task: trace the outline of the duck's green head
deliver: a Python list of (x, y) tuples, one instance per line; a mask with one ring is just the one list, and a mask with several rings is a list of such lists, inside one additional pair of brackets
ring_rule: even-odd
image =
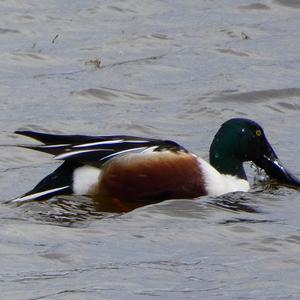
[(248, 119), (239, 118), (235, 118), (229, 120), (223, 124), (215, 136), (210, 149), (210, 164), (214, 167), (221, 173), (228, 174), (241, 178), (246, 179), (246, 175), (243, 166), (243, 162), (247, 161), (251, 161), (264, 170), (270, 177), (278, 180), (284, 183), (300, 186), (300, 180), (291, 174), (284, 168), (265, 136), (264, 132), (261, 126), (255, 122)]

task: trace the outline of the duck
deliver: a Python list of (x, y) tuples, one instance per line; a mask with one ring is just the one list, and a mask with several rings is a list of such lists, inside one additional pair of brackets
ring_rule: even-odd
[(12, 201), (16, 203), (38, 200), (46, 200), (56, 196), (65, 195), (83, 195), (117, 203), (125, 212), (127, 203), (133, 202), (145, 205), (172, 199), (191, 199), (203, 196), (219, 196), (227, 193), (238, 192), (248, 192), (250, 187), (243, 164), (248, 161), (252, 162), (266, 173), (271, 178), (283, 184), (300, 187), (300, 180), (285, 168), (269, 143), (261, 126), (253, 120), (242, 118), (232, 118), (221, 125), (213, 139), (209, 151), (209, 163), (174, 141), (125, 135), (94, 136), (78, 135), (62, 135), (28, 131), (18, 131), (14, 133), (32, 138), (42, 143), (41, 145), (23, 145), (22, 147), (47, 153), (53, 155), (55, 160), (63, 161), (61, 165), (54, 171), (39, 182), (33, 189)]

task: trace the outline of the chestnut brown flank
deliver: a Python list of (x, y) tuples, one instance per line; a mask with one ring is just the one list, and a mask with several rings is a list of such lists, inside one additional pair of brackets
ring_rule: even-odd
[(204, 184), (204, 179), (197, 158), (193, 155), (181, 152), (153, 152), (146, 154), (132, 154), (111, 160), (103, 169), (99, 192), (108, 196), (125, 201), (142, 201), (148, 203), (152, 203), (168, 199), (185, 198), (193, 198), (207, 194)]

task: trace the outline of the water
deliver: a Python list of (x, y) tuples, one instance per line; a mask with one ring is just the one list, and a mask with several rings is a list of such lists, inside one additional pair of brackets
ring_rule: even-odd
[[(277, 153), (286, 166), (300, 176), (299, 102), (300, 88), (299, 1), (118, 1), (11, 1), (0, 2), (0, 73), (0, 170), (1, 206), (0, 286), (1, 299), (299, 299), (300, 253), (299, 190), (273, 185), (258, 185), (249, 193), (238, 193), (215, 198), (204, 197), (196, 200), (175, 200), (140, 208), (123, 215), (103, 213), (92, 200), (82, 197), (60, 197), (41, 203), (31, 203), (21, 206), (8, 205), (3, 202), (27, 191), (59, 164), (46, 155), (13, 146), (29, 141), (12, 133), (19, 128), (62, 133), (101, 134), (128, 134), (173, 139), (207, 159), (210, 142), (222, 122), (232, 117), (247, 117), (260, 123)], [(102, 61), (97, 69), (97, 59)], [(248, 168), (252, 180), (253, 172)]]

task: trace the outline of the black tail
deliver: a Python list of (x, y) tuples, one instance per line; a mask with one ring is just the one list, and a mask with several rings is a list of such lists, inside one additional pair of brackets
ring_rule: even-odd
[(82, 165), (78, 163), (69, 162), (65, 162), (53, 172), (40, 181), (33, 189), (25, 194), (18, 198), (13, 200), (12, 202), (16, 202), (20, 203), (35, 200), (46, 200), (54, 196), (59, 195), (67, 195), (73, 193), (72, 184), (73, 186), (73, 173), (75, 169)]

